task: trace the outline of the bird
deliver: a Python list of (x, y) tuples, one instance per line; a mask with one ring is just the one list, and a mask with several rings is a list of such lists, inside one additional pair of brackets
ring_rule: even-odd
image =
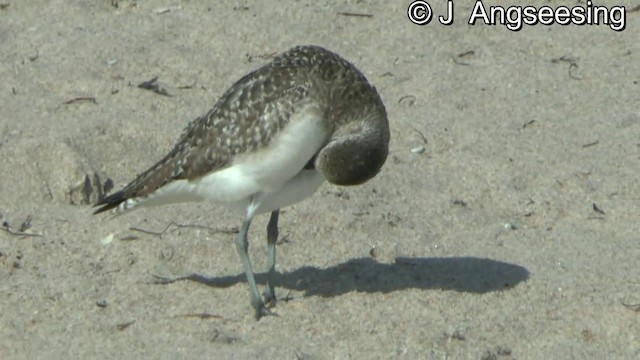
[[(240, 78), (217, 100), (209, 111), (189, 122), (170, 152), (119, 191), (104, 197), (95, 204), (95, 214), (110, 211), (117, 215), (145, 207), (197, 201), (210, 201), (244, 217), (235, 242), (245, 274), (256, 319), (273, 314), (270, 309), (276, 302), (275, 283), (276, 246), (280, 209), (301, 201), (313, 194), (325, 181), (338, 186), (360, 185), (378, 175), (387, 158), (390, 139), (389, 123), (386, 109), (377, 90), (353, 64), (336, 53), (316, 45), (298, 45), (273, 57), (271, 61)], [(248, 230), (255, 215), (271, 212), (267, 228), (267, 279), (263, 300), (258, 291), (251, 261), (248, 254)]]

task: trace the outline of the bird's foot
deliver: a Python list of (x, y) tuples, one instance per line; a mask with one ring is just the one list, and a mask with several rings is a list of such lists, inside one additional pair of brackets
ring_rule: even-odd
[(272, 287), (268, 286), (267, 286), (263, 294), (264, 298), (264, 302), (271, 307), (274, 307), (276, 303), (276, 298), (275, 291)]
[(264, 302), (261, 301), (257, 304), (252, 304), (256, 311), (255, 315), (256, 319), (256, 320), (260, 320), (263, 316), (277, 316), (277, 314), (273, 312), (266, 306)]

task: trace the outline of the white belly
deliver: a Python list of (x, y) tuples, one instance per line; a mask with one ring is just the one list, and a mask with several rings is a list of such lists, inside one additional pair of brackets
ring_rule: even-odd
[(244, 214), (267, 212), (282, 208), (300, 201), (314, 193), (325, 179), (324, 175), (315, 170), (301, 170), (326, 141), (327, 135), (326, 130), (321, 123), (322, 118), (318, 108), (310, 105), (292, 118), (291, 122), (276, 138), (269, 146), (254, 153), (239, 155), (229, 167), (191, 180), (184, 179), (172, 181), (143, 199), (132, 199), (128, 209), (139, 207), (161, 205), (182, 202), (208, 200)]
[(293, 204), (299, 202), (312, 195), (325, 180), (324, 175), (315, 170), (304, 170), (290, 180), (277, 192), (262, 194), (258, 196), (259, 204), (257, 208), (256, 213), (270, 212)]

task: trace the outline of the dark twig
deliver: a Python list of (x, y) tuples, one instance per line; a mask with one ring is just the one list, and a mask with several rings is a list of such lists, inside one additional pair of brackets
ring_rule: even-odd
[(176, 317), (194, 318), (203, 319), (223, 319), (223, 317), (219, 315), (207, 313), (192, 313), (188, 314), (183, 314), (175, 316)]
[(172, 95), (165, 89), (161, 87), (160, 86), (157, 82), (158, 78), (158, 76), (155, 77), (147, 81), (145, 81), (137, 85), (138, 88), (149, 90), (160, 95), (171, 97)]
[(418, 130), (414, 128), (412, 128), (413, 131), (417, 133), (420, 137), (424, 144), (427, 144), (428, 142), (424, 134)]
[(135, 323), (135, 320), (133, 320), (131, 321), (119, 324), (116, 325), (116, 326), (119, 331), (122, 331), (126, 329), (130, 326)]
[(41, 237), (44, 235), (37, 233), (32, 233), (17, 231), (15, 231), (7, 227), (2, 227), (1, 229), (7, 233), (11, 235), (17, 236), (36, 237)]
[(251, 63), (255, 57), (256, 58), (266, 60), (268, 60), (274, 58), (277, 54), (277, 52), (272, 52), (270, 53), (259, 54), (255, 54), (253, 55), (248, 53), (246, 54), (245, 55), (247, 59), (247, 62)]
[(404, 95), (406, 96), (402, 96), (398, 101), (398, 104), (405, 102), (405, 100), (408, 105), (408, 106), (412, 106), (415, 104), (416, 98), (414, 95)]
[(468, 51), (458, 54), (457, 56), (453, 58), (453, 62), (458, 65), (469, 66), (470, 64), (462, 61), (460, 60), (474, 55), (475, 55), (475, 51), (473, 50), (468, 50)]
[(593, 202), (592, 207), (595, 212), (600, 214), (605, 215), (605, 212), (600, 208), (598, 206), (595, 202), (594, 204)]
[(577, 59), (567, 56), (563, 56), (558, 58), (552, 59), (551, 60), (552, 63), (557, 63), (564, 62), (569, 63), (569, 70), (568, 68), (569, 77), (576, 80), (582, 80), (582, 78), (575, 75), (574, 76), (574, 71), (578, 69)]
[(239, 230), (235, 227), (230, 229), (217, 229), (210, 227), (201, 225), (187, 224), (179, 224), (172, 221), (161, 231), (159, 232), (148, 230), (136, 227), (130, 227), (129, 229), (132, 231), (136, 231), (156, 236), (160, 236), (167, 232), (170, 227), (174, 226), (179, 229), (180, 228), (191, 228), (204, 229), (208, 230), (212, 233), (216, 233), (233, 234), (238, 233)]
[(32, 219), (31, 215), (28, 215), (21, 225), (19, 229), (19, 232), (23, 233), (27, 230), (31, 228), (31, 223)]
[[(3, 221), (0, 229), (11, 235), (17, 236), (38, 237), (42, 237), (42, 234), (27, 232), (31, 227), (31, 223), (32, 219), (31, 215), (28, 215), (21, 225), (18, 231), (12, 230), (9, 221)], [(0, 217), (2, 217), (1, 215), (0, 213)]]
[(84, 101), (88, 101), (92, 103), (97, 104), (97, 101), (95, 97), (76, 97), (63, 102), (63, 104), (68, 105), (77, 102)]
[(371, 14), (365, 13), (345, 12), (337, 12), (338, 15), (353, 17), (362, 17), (371, 18), (375, 15)]

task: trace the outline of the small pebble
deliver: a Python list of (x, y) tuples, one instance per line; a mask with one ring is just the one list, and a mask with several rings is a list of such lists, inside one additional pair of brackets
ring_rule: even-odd
[(99, 307), (103, 308), (107, 307), (107, 303), (106, 299), (100, 299), (96, 301), (96, 305)]
[(164, 8), (159, 8), (152, 11), (157, 14), (162, 14), (169, 13), (172, 9), (170, 7), (166, 7)]
[(412, 148), (410, 151), (415, 154), (420, 154), (424, 153), (426, 149), (425, 148), (424, 146), (417, 146), (419, 147)]
[(115, 234), (111, 233), (104, 238), (100, 240), (100, 243), (105, 246), (109, 244), (113, 241), (114, 237), (114, 235)]
[(509, 222), (511, 223), (506, 223), (503, 225), (505, 229), (510, 230), (517, 230), (518, 228), (517, 224), (513, 223)]

